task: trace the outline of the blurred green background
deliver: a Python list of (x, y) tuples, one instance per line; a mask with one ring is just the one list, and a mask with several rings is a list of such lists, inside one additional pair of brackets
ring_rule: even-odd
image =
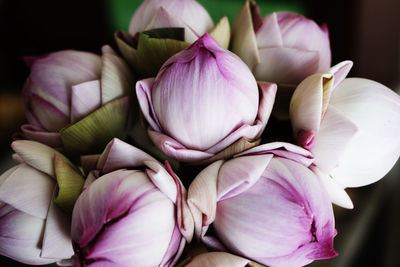
[[(141, 3), (143, 1), (137, 0), (108, 0), (106, 3), (110, 16), (110, 22), (111, 30), (122, 30), (127, 31), (132, 13)], [(232, 24), (235, 17), (244, 2), (243, 0), (198, 0), (207, 10), (215, 23), (223, 16), (227, 16), (231, 24)], [(266, 1), (257, 1), (262, 14), (267, 14), (275, 11), (282, 10), (292, 11), (307, 15), (307, 6), (304, 1), (284, 1), (268, 0)]]

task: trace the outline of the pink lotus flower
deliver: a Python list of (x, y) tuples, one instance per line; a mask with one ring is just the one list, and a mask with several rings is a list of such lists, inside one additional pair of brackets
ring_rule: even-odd
[(233, 25), (232, 36), (232, 51), (241, 57), (248, 65), (258, 80), (268, 81), (277, 83), (288, 84), (297, 84), (310, 75), (317, 72), (325, 71), (330, 67), (331, 61), (331, 53), (328, 32), (326, 25), (318, 26), (314, 21), (292, 12), (275, 12), (262, 18), (258, 7), (255, 2), (248, 0), (238, 14)]
[[(26, 116), (29, 124), (22, 126), (24, 138), (38, 141), (56, 148), (63, 148), (66, 144), (65, 136), (62, 132), (65, 128), (82, 120), (109, 102), (115, 114), (120, 106), (123, 112), (117, 115), (123, 118), (128, 116), (129, 93), (132, 88), (133, 80), (127, 65), (109, 46), (104, 46), (102, 50), (104, 55), (100, 56), (91, 53), (71, 50), (58, 51), (38, 58), (27, 58), (31, 65), (31, 71), (23, 89), (23, 97)], [(98, 120), (96, 125), (82, 129), (75, 130), (81, 135), (87, 134), (91, 128), (102, 127)], [(111, 130), (104, 126), (101, 131), (94, 129), (93, 135), (100, 136)], [(81, 140), (75, 136), (73, 141), (77, 143)], [(96, 141), (96, 137), (86, 139)], [(82, 143), (89, 147), (95, 145)], [(88, 127), (88, 118), (84, 122)], [(110, 129), (112, 124), (107, 120)], [(126, 119), (123, 124), (127, 124)]]
[(21, 163), (5, 172), (0, 177), (0, 254), (26, 264), (47, 264), (70, 259), (73, 253), (70, 235), (70, 216), (54, 204), (54, 198), (58, 191), (57, 182), (55, 178), (55, 168), (53, 162), (55, 156), (62, 160), (63, 156), (51, 148), (37, 142), (21, 140), (12, 143), (12, 147)]
[(209, 31), (213, 26), (212, 19), (204, 7), (194, 0), (145, 0), (138, 8), (135, 12), (131, 20), (129, 28), (129, 33), (133, 36), (140, 32), (151, 29), (160, 28), (181, 27), (185, 29), (185, 41), (192, 43), (200, 36)]
[(170, 157), (183, 161), (196, 161), (210, 158), (242, 138), (254, 140), (260, 136), (268, 120), (272, 107), (276, 91), (276, 85), (267, 83), (257, 83), (247, 66), (234, 54), (220, 47), (210, 35), (206, 34), (187, 49), (170, 58), (162, 67), (156, 78), (145, 79), (136, 83), (136, 91), (141, 110), (149, 125), (148, 134), (157, 147)]
[(336, 233), (332, 206), (328, 195), (317, 177), (308, 167), (312, 163), (313, 158), (311, 153), (301, 148), (290, 144), (280, 143), (270, 143), (253, 148), (228, 161), (217, 161), (202, 171), (195, 179), (189, 188), (188, 197), (188, 203), (194, 218), (196, 236), (211, 249), (230, 252), (269, 266), (301, 266), (309, 263), (317, 259), (325, 259), (338, 255), (333, 248), (333, 239)]
[(400, 96), (385, 86), (374, 81), (358, 78), (345, 78), (352, 65), (351, 61), (344, 61), (331, 68), (327, 73), (320, 73), (309, 76), (296, 88), (291, 101), (290, 111), (293, 130), (299, 144), (312, 152), (315, 156), (314, 169), (320, 176), (331, 196), (333, 202), (348, 209), (354, 206), (343, 188), (364, 186), (375, 182), (388, 173), (400, 156)]
[[(72, 236), (75, 253), (75, 266), (97, 265), (118, 266), (173, 266), (180, 256), (187, 240), (190, 241), (193, 234), (193, 222), (186, 203), (186, 191), (167, 163), (166, 168), (144, 152), (115, 138), (107, 147), (101, 156), (96, 161), (98, 170), (106, 174), (92, 181), (79, 197), (74, 208), (72, 219)], [(83, 158), (84, 165), (94, 158)]]

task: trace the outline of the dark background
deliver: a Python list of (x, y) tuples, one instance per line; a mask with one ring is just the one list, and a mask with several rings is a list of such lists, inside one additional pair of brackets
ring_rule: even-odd
[[(22, 56), (43, 54), (64, 49), (76, 49), (100, 53), (100, 49), (103, 44), (109, 44), (114, 47), (113, 32), (120, 29), (127, 30), (130, 18), (140, 1), (126, 0), (88, 0), (84, 1), (24, 0), (0, 0), (0, 172), (11, 166), (9, 145), (12, 140), (12, 135), (25, 120), (20, 97), (22, 86), (29, 72), (22, 60)], [(332, 65), (347, 59), (354, 61), (354, 66), (349, 76), (368, 78), (379, 82), (399, 92), (400, 86), (400, 44), (399, 40), (400, 26), (400, 1), (394, 0), (312, 1), (264, 1), (258, 0), (263, 15), (276, 10), (289, 10), (296, 11), (320, 23), (327, 23), (330, 34), (332, 53)], [(335, 259), (313, 263), (312, 266), (400, 266), (399, 254), (400, 250), (400, 198), (399, 167), (396, 166), (389, 175), (377, 183), (366, 187), (348, 190), (352, 196), (355, 206), (354, 210), (346, 210), (335, 207), (338, 235), (335, 241), (335, 247), (341, 255)], [(216, 22), (221, 15), (228, 15), (231, 25), (236, 14), (244, 1), (214, 0), (198, 1), (204, 5)], [(1, 257), (0, 266), (26, 266)]]

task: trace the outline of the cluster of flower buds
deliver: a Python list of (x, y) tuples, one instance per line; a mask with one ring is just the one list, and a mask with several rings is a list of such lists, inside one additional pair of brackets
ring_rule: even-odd
[[(315, 260), (335, 258), (334, 239), (337, 234), (332, 203), (349, 209), (354, 205), (344, 189), (375, 183), (389, 172), (400, 156), (400, 96), (380, 83), (362, 78), (346, 78), (353, 63), (345, 61), (332, 66), (328, 29), (299, 14), (288, 12), (271, 13), (263, 18), (255, 1), (246, 0), (233, 23), (232, 34), (226, 16), (214, 25), (206, 9), (194, 0), (145, 0), (133, 15), (128, 32), (115, 32), (116, 50), (107, 45), (102, 47), (102, 56), (87, 52), (67, 50), (25, 60), (32, 69), (23, 89), (23, 98), (28, 124), (22, 126), (12, 145), (18, 165), (0, 175), (0, 254), (27, 264), (47, 264), (56, 262), (60, 265), (89, 266), (303, 266)], [(287, 125), (289, 140), (275, 134), (267, 123), (272, 115)]]

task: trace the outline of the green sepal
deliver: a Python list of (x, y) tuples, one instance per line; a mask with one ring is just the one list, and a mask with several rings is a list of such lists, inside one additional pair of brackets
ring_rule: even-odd
[(53, 159), (55, 176), (57, 181), (58, 186), (58, 190), (54, 198), (54, 203), (60, 207), (69, 214), (72, 214), (73, 207), (83, 188), (84, 182), (85, 182), (84, 178), (76, 168), (57, 154), (55, 154)]
[(134, 47), (134, 42), (132, 37), (125, 33), (119, 32), (115, 34), (116, 41), (122, 55), (133, 68), (137, 75), (142, 78), (151, 77), (155, 77), (164, 62), (169, 58), (178, 52), (186, 48), (191, 45), (184, 41), (184, 28), (161, 28), (139, 33), (139, 38), (137, 42), (137, 48)]
[(138, 65), (138, 53), (137, 48), (135, 42), (131, 36), (129, 34), (122, 31), (117, 31), (119, 32), (115, 32), (114, 37), (115, 40), (119, 50), (121, 53), (123, 58), (127, 61), (129, 65), (133, 67)]
[(127, 131), (129, 120), (129, 96), (125, 96), (109, 102), (81, 120), (60, 130), (60, 134), (63, 146), (67, 154), (73, 157), (83, 155), (101, 153), (109, 142), (115, 137), (122, 139), (125, 137)]
[(230, 25), (227, 16), (223, 16), (219, 21), (213, 28), (209, 33), (219, 44), (221, 46), (226, 49), (230, 48), (229, 47), (231, 34), (230, 28)]
[(184, 41), (185, 35), (184, 36), (185, 28), (173, 27), (171, 28), (158, 28), (145, 31), (142, 32), (142, 34), (146, 34), (147, 36), (151, 38), (162, 39), (171, 39), (179, 41)]
[(175, 54), (188, 47), (190, 44), (186, 42), (167, 38), (164, 39), (154, 38), (144, 32), (142, 32), (139, 37), (138, 46), (138, 50), (139, 66), (134, 66), (135, 70), (139, 70), (139, 74), (143, 77), (155, 77), (163, 64), (166, 61)]

